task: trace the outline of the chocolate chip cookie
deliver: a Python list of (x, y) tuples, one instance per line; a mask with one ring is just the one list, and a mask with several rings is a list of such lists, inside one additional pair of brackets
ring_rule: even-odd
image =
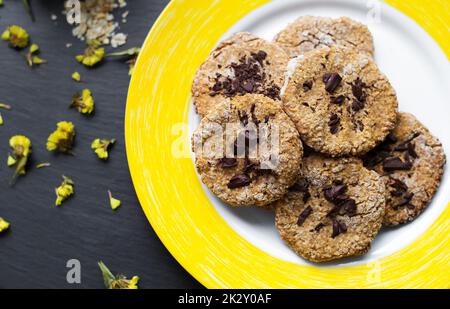
[(323, 262), (366, 253), (369, 249), (372, 241), (380, 229), (385, 211), (385, 188), (383, 180), (377, 173), (364, 168), (361, 160), (354, 158), (331, 159), (314, 154), (304, 158), (303, 169), (303, 175), (284, 198), (273, 204), (276, 212), (276, 226), (283, 240), (298, 254), (308, 260), (315, 262)]
[(345, 48), (354, 48), (369, 55), (373, 55), (374, 48), (372, 36), (367, 26), (346, 17), (337, 18), (337, 19), (325, 17), (311, 16), (302, 16), (288, 26), (275, 37), (274, 42), (280, 46), (292, 57), (296, 57), (312, 50), (327, 46), (339, 45)]
[(380, 143), (394, 127), (396, 122), (398, 104), (395, 91), (385, 76), (381, 73), (371, 57), (366, 54), (344, 49), (337, 46), (312, 51), (299, 58), (295, 70), (288, 82), (283, 97), (283, 108), (293, 121), (300, 133), (303, 142), (315, 150), (335, 157), (349, 155), (358, 155), (366, 153)]
[(203, 182), (213, 193), (225, 202), (234, 206), (242, 206), (249, 205), (264, 206), (282, 197), (295, 182), (299, 174), (303, 152), (302, 144), (298, 133), (293, 123), (283, 111), (278, 103), (264, 95), (256, 94), (248, 94), (233, 98), (230, 102), (221, 104), (203, 118), (192, 139), (196, 160), (196, 167)]
[(442, 145), (438, 139), (431, 134), (427, 128), (412, 115), (407, 113), (399, 113), (397, 125), (393, 132), (389, 134), (385, 141), (365, 156), (364, 161), (365, 166), (378, 172), (386, 182), (386, 213), (383, 224), (388, 225), (397, 225), (412, 221), (424, 211), (433, 197), (440, 183), (446, 159)]
[(223, 42), (211, 53), (208, 58), (200, 67), (196, 74), (192, 87), (192, 93), (197, 113), (203, 118), (213, 108), (224, 101), (228, 101), (233, 97), (251, 93), (263, 94), (275, 100), (280, 100), (279, 92), (284, 82), (284, 72), (289, 59), (285, 51), (276, 45), (246, 32), (242, 32), (236, 34), (227, 40)]

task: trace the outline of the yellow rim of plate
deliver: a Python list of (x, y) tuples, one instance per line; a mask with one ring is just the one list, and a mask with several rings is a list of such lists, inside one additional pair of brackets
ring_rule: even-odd
[[(127, 101), (125, 131), (127, 155), (134, 185), (142, 207), (149, 221), (163, 243), (180, 264), (207, 288), (449, 288), (450, 276), (450, 243), (448, 235), (450, 231), (450, 207), (446, 208), (440, 216), (424, 234), (405, 248), (375, 262), (344, 267), (326, 268), (300, 265), (278, 259), (257, 248), (234, 231), (215, 210), (203, 190), (197, 177), (191, 159), (176, 159), (172, 154), (172, 145), (181, 139), (189, 140), (187, 130), (178, 135), (172, 124), (182, 123), (187, 124), (190, 101), (190, 87), (196, 70), (222, 35), (237, 21), (253, 10), (270, 1), (264, 0), (204, 0), (190, 1), (174, 0), (168, 5), (154, 25), (144, 44), (132, 78)], [(450, 18), (447, 0), (424, 1), (418, 0), (401, 1), (389, 0), (388, 3), (414, 19), (437, 41), (449, 58), (450, 52), (449, 30)], [(189, 148), (181, 151), (189, 152)]]

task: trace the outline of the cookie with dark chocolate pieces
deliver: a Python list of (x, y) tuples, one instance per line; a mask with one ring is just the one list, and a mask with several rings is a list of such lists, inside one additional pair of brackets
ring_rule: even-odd
[(283, 88), (283, 97), (282, 102), (283, 108), (293, 121), (300, 133), (303, 142), (318, 152), (324, 153), (334, 157), (365, 154), (381, 142), (394, 127), (396, 122), (398, 104), (395, 91), (386, 77), (381, 73), (371, 57), (366, 54), (334, 46), (315, 50), (297, 58), (295, 68), (288, 76), (287, 86)]
[(386, 184), (386, 213), (384, 219), (384, 225), (398, 225), (412, 221), (422, 213), (430, 203), (438, 188), (443, 174), (446, 158), (442, 145), (438, 139), (431, 134), (429, 130), (412, 115), (408, 113), (399, 113), (397, 126), (385, 141), (364, 157), (364, 163), (366, 167), (374, 170), (382, 176)]
[(346, 158), (338, 159), (326, 158), (318, 154), (314, 154), (304, 158), (303, 162), (302, 175), (297, 184), (291, 188), (286, 196), (272, 205), (276, 213), (276, 226), (283, 240), (298, 254), (308, 260), (315, 262), (323, 262), (366, 253), (369, 249), (372, 241), (380, 230), (385, 211), (385, 188), (383, 180), (377, 173), (364, 168), (361, 160), (354, 158)]
[(310, 51), (324, 47), (338, 45), (347, 49), (357, 48), (361, 52), (365, 53), (372, 56), (374, 48), (372, 35), (366, 26), (358, 22), (346, 17), (334, 18), (314, 16), (302, 16), (282, 30), (275, 38), (274, 42), (281, 46), (292, 58)]
[(264, 206), (282, 197), (295, 182), (300, 172), (303, 153), (302, 143), (293, 123), (281, 108), (277, 102), (263, 95), (257, 94), (249, 94), (232, 98), (230, 102), (221, 104), (205, 116), (194, 133), (192, 139), (196, 167), (203, 182), (215, 195), (225, 202), (233, 206), (245, 206), (249, 205)]
[(250, 93), (263, 94), (275, 100), (280, 100), (280, 90), (284, 82), (285, 69), (288, 62), (289, 58), (285, 51), (276, 45), (246, 32), (242, 32), (236, 34), (223, 42), (216, 48), (212, 52), (207, 59), (200, 67), (197, 72), (192, 87), (192, 93), (197, 113), (202, 117), (219, 104), (228, 101), (234, 97)]

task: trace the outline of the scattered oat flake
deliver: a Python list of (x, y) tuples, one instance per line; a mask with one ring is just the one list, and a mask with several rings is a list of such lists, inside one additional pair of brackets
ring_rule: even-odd
[(56, 21), (58, 18), (56, 14), (51, 14), (50, 18), (52, 19), (50, 20)]
[[(80, 23), (75, 25), (75, 26), (72, 30), (72, 35), (83, 41), (89, 41), (96, 40), (105, 45), (112, 44), (111, 39), (119, 27), (119, 23), (115, 21), (113, 13), (115, 9), (125, 7), (126, 3), (125, 1), (115, 0), (88, 0), (81, 2), (80, 11)], [(66, 10), (62, 14), (67, 14), (71, 8), (71, 1), (66, 1), (65, 6)]]
[(114, 34), (111, 39), (111, 45), (113, 48), (117, 48), (118, 47), (126, 44), (127, 40), (127, 35), (123, 33), (116, 33), (118, 34)]
[(71, 46), (74, 44), (70, 43), (66, 43), (65, 47), (66, 45), (66, 49), (67, 48), (73, 47)]

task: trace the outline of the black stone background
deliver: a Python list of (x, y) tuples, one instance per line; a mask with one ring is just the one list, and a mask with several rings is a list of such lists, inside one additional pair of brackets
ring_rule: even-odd
[[(8, 48), (7, 43), (0, 41), (0, 102), (8, 103), (14, 107), (11, 111), (0, 110), (6, 123), (0, 127), (0, 216), (8, 220), (12, 225), (9, 231), (0, 235), (0, 288), (103, 288), (103, 283), (96, 261), (103, 260), (114, 273), (120, 272), (130, 276), (136, 274), (141, 277), (140, 287), (145, 288), (197, 288), (202, 287), (170, 255), (151, 228), (140, 207), (132, 185), (125, 152), (124, 133), (124, 116), (129, 79), (127, 65), (119, 61), (107, 61), (95, 69), (86, 69), (74, 60), (74, 56), (85, 48), (83, 43), (71, 36), (71, 29), (62, 14), (63, 0), (31, 0), (36, 19), (33, 24), (19, 0), (5, 0), (5, 6), (0, 8), (0, 30), (11, 24), (18, 24), (27, 29), (33, 41), (40, 45), (42, 52), (41, 56), (49, 61), (46, 65), (31, 69), (25, 64), (24, 53)], [(129, 34), (127, 47), (141, 45), (151, 26), (168, 2), (167, 0), (129, 0), (126, 8), (119, 11), (130, 10), (128, 22), (121, 25), (121, 31)], [(53, 166), (43, 169), (29, 168), (28, 174), (20, 179), (12, 189), (8, 184), (12, 171), (6, 165), (9, 138), (17, 134), (23, 134), (29, 137), (33, 142), (32, 168), (36, 163), (49, 161)], [(48, 136), (55, 128), (56, 123), (62, 120), (74, 121), (77, 131), (75, 156), (55, 155), (45, 150), (45, 143)], [(86, 117), (68, 108), (73, 94), (85, 88), (91, 88), (96, 104), (96, 111), (94, 117)], [(54, 206), (54, 188), (60, 184), (62, 174), (69, 176), (76, 182), (76, 195), (58, 208)], [(90, 143), (96, 137), (115, 138), (119, 141), (112, 150), (110, 160), (106, 163), (99, 161), (90, 149)], [(82, 283), (78, 285), (66, 283), (66, 262), (70, 259), (78, 259), (81, 263)], [(116, 213), (109, 208), (107, 194), (108, 188), (124, 203)], [(71, 80), (71, 73), (76, 70), (82, 74), (83, 83), (76, 83)], [(50, 19), (52, 13), (59, 17), (56, 22)], [(65, 46), (69, 42), (74, 44), (70, 49)]]

